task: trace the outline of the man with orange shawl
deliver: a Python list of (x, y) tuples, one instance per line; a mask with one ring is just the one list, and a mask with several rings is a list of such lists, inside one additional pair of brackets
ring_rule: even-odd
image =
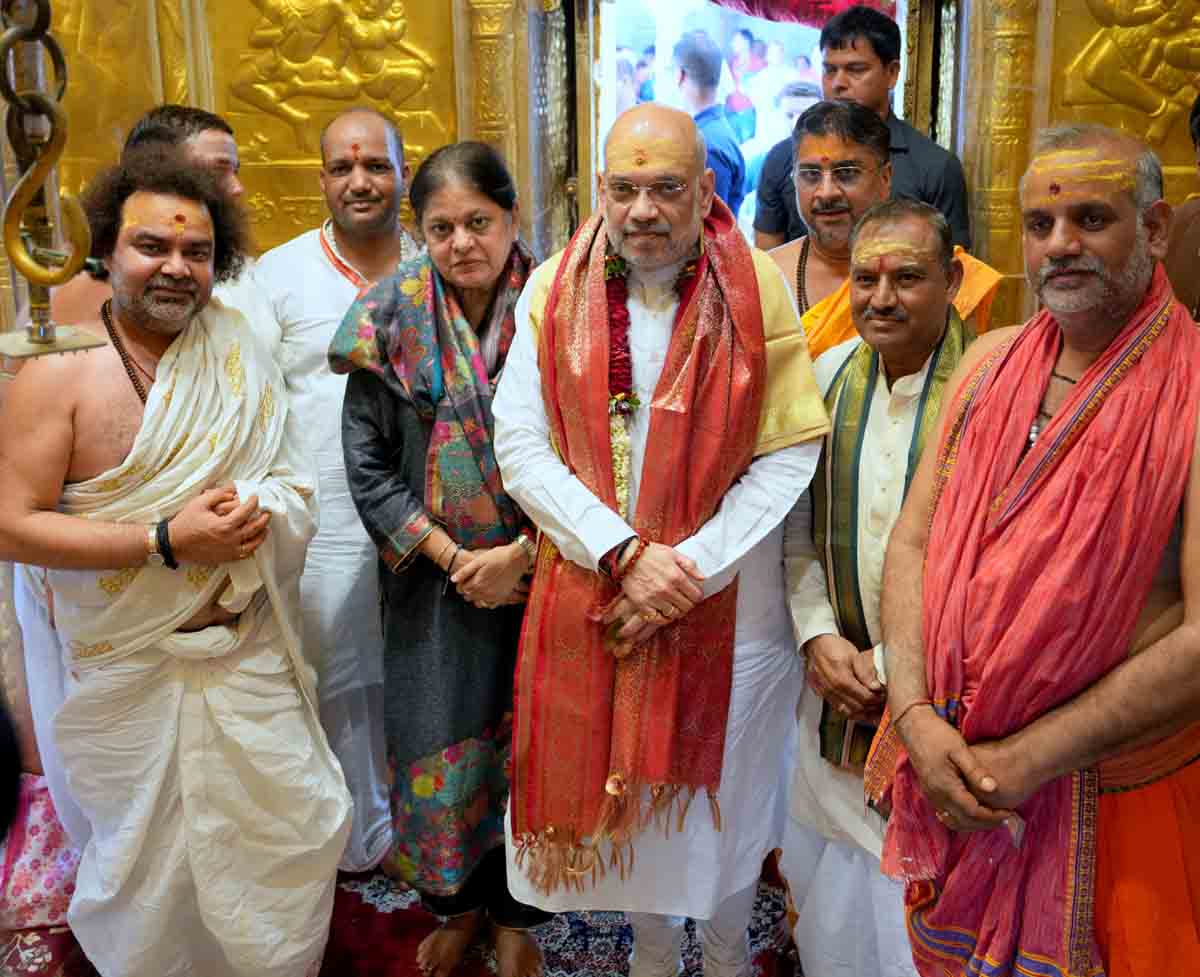
[(890, 812), (882, 868), (907, 883), (908, 927), (916, 964), (923, 977), (971, 974), (1136, 977), (1200, 973), (1200, 821), (1200, 729), (1196, 728), (1200, 642), (1200, 457), (1196, 453), (1200, 373), (1200, 332), (1173, 294), (1162, 267), (1170, 220), (1157, 157), (1127, 136), (1096, 126), (1071, 126), (1042, 132), (1020, 193), (1027, 274), (1045, 308), (1023, 327), (987, 335), (970, 348), (950, 386), (939, 451), (926, 452), (892, 536), (886, 561), (882, 610), (890, 716), (874, 742), (866, 776), (867, 797)]
[(517, 308), (517, 332), (494, 403), (496, 454), (507, 489), (542, 532), (517, 666), (508, 844), (511, 892), (523, 902), (554, 910), (626, 910), (636, 934), (630, 977), (675, 977), (685, 916), (697, 919), (707, 977), (748, 977), (746, 932), (762, 860), (780, 841), (800, 679), (782, 574), (782, 520), (811, 479), (828, 421), (786, 285), (766, 255), (750, 250), (715, 192), (702, 138), (686, 113), (646, 104), (621, 115), (608, 138), (599, 186), (603, 206), (561, 253), (534, 272)]
[[(797, 206), (808, 229), (807, 236), (773, 249), (770, 253), (789, 283), (794, 283), (795, 294), (813, 360), (832, 348), (857, 336), (851, 313), (849, 277), (851, 232), (864, 212), (893, 193), (889, 128), (874, 110), (849, 100), (816, 102), (797, 119), (793, 134), (794, 157), (792, 170)], [(956, 245), (955, 258), (963, 268), (963, 283), (954, 301), (956, 311), (975, 333), (982, 333), (989, 327), (991, 305), (1002, 276), (997, 271)]]

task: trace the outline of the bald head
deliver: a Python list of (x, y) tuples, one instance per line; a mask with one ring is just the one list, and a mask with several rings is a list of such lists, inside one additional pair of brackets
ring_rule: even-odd
[(398, 212), (408, 175), (399, 134), (392, 122), (376, 110), (366, 107), (356, 107), (340, 114), (327, 125), (321, 136), (322, 162), (320, 184), (336, 229), (343, 239), (361, 243), (395, 234), (398, 223)]
[(706, 170), (707, 149), (703, 136), (690, 115), (680, 110), (655, 103), (646, 103), (634, 107), (620, 115), (614, 123), (605, 142), (605, 170), (629, 175), (641, 169), (657, 168), (662, 165), (683, 170), (691, 180), (697, 178)]
[(394, 122), (381, 112), (369, 106), (356, 106), (342, 112), (328, 122), (321, 132), (320, 145), (323, 164), (327, 159), (327, 148), (330, 141), (338, 136), (347, 127), (378, 129), (388, 144), (390, 152), (395, 156), (396, 160), (402, 162), (404, 149), (402, 137)]
[(612, 246), (636, 271), (649, 272), (682, 262), (697, 251), (702, 225), (712, 207), (715, 183), (714, 172), (706, 167), (706, 145), (691, 117), (682, 111), (655, 104), (644, 104), (628, 110), (617, 119), (605, 143), (605, 170), (598, 175), (598, 187), (604, 211), (607, 236)]

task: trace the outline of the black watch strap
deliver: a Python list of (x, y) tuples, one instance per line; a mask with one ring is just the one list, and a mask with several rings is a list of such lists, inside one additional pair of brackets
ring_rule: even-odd
[(179, 568), (179, 564), (175, 557), (171, 545), (169, 535), (168, 520), (164, 519), (158, 523), (156, 533), (158, 552), (162, 555), (164, 564), (168, 568), (174, 570)]

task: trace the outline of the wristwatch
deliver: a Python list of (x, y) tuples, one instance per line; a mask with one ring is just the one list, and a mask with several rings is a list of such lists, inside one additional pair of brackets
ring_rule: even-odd
[(147, 565), (155, 567), (160, 567), (165, 565), (165, 559), (158, 546), (158, 529), (157, 524), (151, 524), (148, 528), (148, 552), (146, 560)]

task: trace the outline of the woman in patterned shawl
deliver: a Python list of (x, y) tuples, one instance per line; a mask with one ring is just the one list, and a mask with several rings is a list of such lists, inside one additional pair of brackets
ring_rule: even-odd
[(421, 943), (417, 965), (430, 977), (449, 977), (487, 917), (492, 925), (501, 977), (531, 977), (542, 970), (541, 955), (525, 929), (549, 917), (511, 899), (505, 877), (503, 814), (506, 797), (514, 664), (534, 550), (531, 524), (504, 491), (493, 450), (492, 395), (515, 330), (514, 308), (533, 261), (518, 237), (518, 211), (513, 181), (498, 153), (483, 144), (466, 142), (440, 148), (425, 161), (413, 180), (410, 199), (429, 251), (368, 291), (351, 307), (329, 349), (332, 370), (349, 374), (343, 409), (343, 441), (350, 491), (365, 526), (378, 546), (381, 564), (385, 645), (385, 728), (393, 774), (392, 802), (394, 842), (386, 864), (391, 873), (419, 891), (427, 908), (447, 921)]

